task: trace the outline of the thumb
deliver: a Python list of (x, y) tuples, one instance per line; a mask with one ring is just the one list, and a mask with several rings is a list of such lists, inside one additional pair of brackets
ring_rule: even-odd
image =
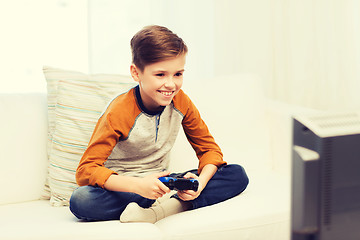
[(189, 178), (194, 178), (194, 179), (198, 177), (198, 176), (190, 172), (187, 172), (184, 176), (184, 178), (188, 179)]
[(162, 171), (164, 172), (160, 172), (155, 175), (156, 178), (164, 177), (169, 175), (170, 173), (170, 171)]

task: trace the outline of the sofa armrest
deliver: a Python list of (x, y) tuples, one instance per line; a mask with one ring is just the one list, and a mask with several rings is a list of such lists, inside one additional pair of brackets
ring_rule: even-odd
[(22, 94), (0, 94), (0, 109), (1, 113), (0, 124), (1, 128), (0, 149), (0, 179), (3, 184), (2, 189), (2, 196), (0, 200), (0, 205), (10, 203), (36, 200), (40, 198), (43, 189), (46, 176), (47, 163), (47, 101), (46, 94), (42, 93), (26, 93)]

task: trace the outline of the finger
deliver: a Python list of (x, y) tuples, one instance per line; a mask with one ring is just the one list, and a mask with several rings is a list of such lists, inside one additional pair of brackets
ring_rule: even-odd
[(182, 177), (187, 178), (189, 178), (191, 173), (189, 172), (188, 172)]
[(167, 193), (165, 193), (159, 189), (158, 191), (153, 194), (155, 195), (153, 195), (155, 199), (157, 199), (162, 197)]
[(178, 196), (181, 200), (186, 201), (182, 196), (178, 194)]
[(193, 197), (193, 195), (191, 194), (186, 190), (182, 191), (181, 190), (181, 195), (186, 198)]
[(170, 192), (171, 191), (167, 186), (160, 182), (159, 187), (159, 192), (164, 195), (165, 194)]
[(163, 190), (162, 191), (161, 185), (163, 185), (159, 180), (159, 183), (155, 183), (155, 184), (156, 185), (152, 186), (151, 191), (151, 193), (153, 196), (158, 195), (160, 194), (161, 196), (165, 194), (167, 192)]
[(183, 201), (190, 201), (188, 199), (184, 198), (184, 197), (179, 195), (179, 198)]
[(170, 188), (165, 185), (162, 183), (160, 184), (162, 185), (161, 190), (165, 193), (163, 194), (170, 193), (171, 192)]
[(159, 194), (155, 194), (153, 199), (155, 200), (163, 196)]
[(194, 174), (190, 172), (189, 172), (185, 174), (184, 177), (185, 178), (197, 178), (197, 175)]
[(186, 190), (182, 191), (184, 192), (184, 194), (194, 197), (192, 196), (196, 196), (197, 192), (196, 192), (192, 190)]
[(153, 193), (165, 194), (166, 192), (166, 187), (163, 183), (158, 180), (153, 187), (152, 190)]
[(161, 192), (160, 191), (157, 195), (157, 199), (158, 198), (162, 197), (165, 193)]
[(170, 173), (170, 171), (162, 171), (164, 172), (160, 172), (156, 174), (157, 179), (158, 178), (168, 176)]
[(194, 199), (194, 197), (182, 191), (183, 192), (178, 192), (178, 195), (181, 200), (185, 201), (189, 201)]
[(163, 183), (159, 180), (158, 181), (158, 186), (159, 190), (163, 192), (165, 195), (165, 193), (169, 193), (171, 190)]
[(159, 194), (155, 193), (152, 194), (147, 197), (148, 198), (154, 200), (158, 199), (159, 198)]
[(182, 192), (179, 191), (178, 193), (178, 197), (182, 200), (184, 201), (188, 201), (188, 196)]

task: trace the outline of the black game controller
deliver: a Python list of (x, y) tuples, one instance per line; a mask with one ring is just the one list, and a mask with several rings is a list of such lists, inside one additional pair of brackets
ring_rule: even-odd
[(163, 183), (171, 190), (176, 190), (180, 191), (185, 190), (191, 190), (196, 191), (198, 190), (199, 182), (195, 179), (178, 178), (170, 177), (160, 177), (159, 180)]

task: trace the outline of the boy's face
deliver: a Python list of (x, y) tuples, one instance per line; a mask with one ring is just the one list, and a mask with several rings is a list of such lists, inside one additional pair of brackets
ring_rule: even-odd
[(162, 106), (166, 106), (170, 104), (174, 96), (178, 93), (182, 86), (184, 69), (186, 57), (185, 54), (174, 58), (155, 63), (145, 66), (143, 73), (135, 65), (131, 65), (131, 74), (134, 80), (138, 82), (140, 87), (140, 94), (144, 105), (147, 109), (151, 111), (155, 111), (159, 110)]

